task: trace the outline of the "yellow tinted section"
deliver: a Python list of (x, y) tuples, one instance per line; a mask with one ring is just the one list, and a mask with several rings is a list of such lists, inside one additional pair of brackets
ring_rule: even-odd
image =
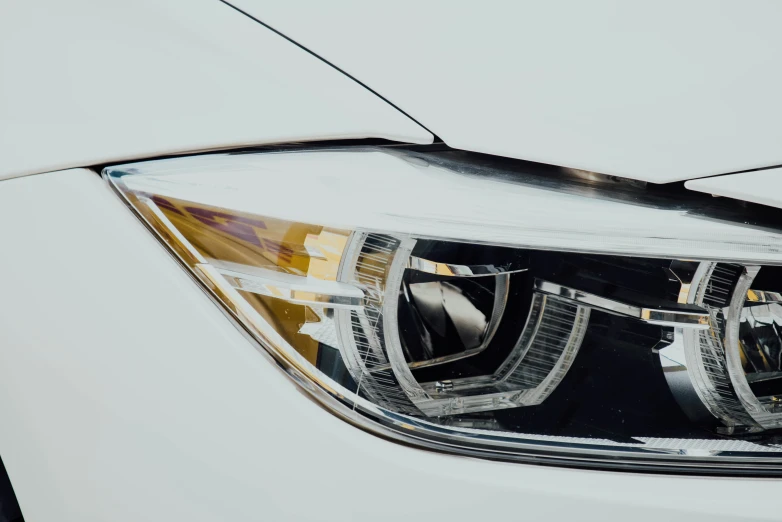
[[(346, 231), (264, 217), (169, 197), (137, 194), (137, 208), (150, 222), (158, 222), (167, 220), (171, 225), (163, 223), (162, 234), (174, 227), (194, 249), (204, 258), (246, 267), (280, 271), (293, 275), (311, 277), (327, 281), (336, 281), (340, 264), (350, 233)], [(245, 300), (293, 347), (312, 364), (316, 363), (320, 343), (308, 335), (299, 333), (304, 324), (321, 322), (321, 317), (306, 305), (298, 304), (273, 297), (276, 291), (273, 287), (269, 289), (271, 296), (238, 289)], [(180, 241), (172, 237), (166, 237), (168, 243), (175, 247)]]

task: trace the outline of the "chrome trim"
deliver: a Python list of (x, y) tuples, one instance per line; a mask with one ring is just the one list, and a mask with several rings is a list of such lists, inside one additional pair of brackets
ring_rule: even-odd
[(215, 267), (219, 273), (227, 279), (236, 289), (261, 295), (284, 299), (288, 302), (330, 308), (337, 308), (360, 309), (364, 306), (364, 292), (356, 286), (349, 284), (318, 279), (313, 277), (301, 276), (288, 273), (208, 258), (207, 263)]
[(509, 274), (527, 271), (527, 268), (516, 267), (512, 264), (498, 266), (493, 264), (477, 265), (463, 265), (439, 262), (429, 260), (412, 255), (410, 255), (406, 267), (408, 269), (436, 275), (452, 277), (471, 277), (494, 276), (502, 274)]
[(559, 443), (545, 438), (531, 439), (522, 434), (500, 433), (487, 430), (456, 430), (419, 419), (414, 419), (388, 411), (360, 398), (354, 404), (347, 400), (346, 390), (335, 389), (313, 380), (305, 365), (257, 338), (255, 333), (241, 320), (236, 311), (225, 305), (214, 288), (209, 288), (204, 282), (188, 265), (189, 254), (169, 243), (159, 230), (146, 220), (110, 178), (111, 168), (106, 168), (102, 175), (112, 189), (129, 210), (160, 242), (163, 251), (177, 261), (205, 294), (258, 352), (281, 372), (289, 377), (293, 383), (307, 398), (347, 423), (365, 432), (399, 444), (460, 458), (472, 457), (509, 462), (586, 469), (632, 472), (701, 475), (763, 477), (782, 477), (782, 455), (759, 456), (755, 453), (730, 452), (726, 455), (719, 452), (707, 457), (638, 447), (615, 447), (610, 450), (595, 445), (575, 442)]
[(691, 310), (682, 310), (674, 308), (659, 308), (655, 309), (628, 304), (539, 279), (535, 279), (534, 288), (538, 291), (570, 300), (600, 311), (633, 318), (651, 324), (663, 326), (697, 329), (709, 329), (709, 316), (706, 310), (701, 311)]

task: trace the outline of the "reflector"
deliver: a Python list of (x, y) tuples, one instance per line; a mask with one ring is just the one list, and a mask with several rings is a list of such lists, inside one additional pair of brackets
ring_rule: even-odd
[(366, 429), (427, 447), (497, 458), (571, 459), (585, 465), (683, 468), (722, 472), (780, 469), (775, 458), (782, 455), (774, 429), (782, 427), (782, 339), (779, 332), (782, 319), (782, 235), (764, 222), (743, 223), (723, 203), (658, 198), (647, 188), (595, 178), (571, 179), (531, 166), (516, 172), (470, 155), (377, 148), (203, 156), (124, 165), (105, 170), (107, 180), (230, 315), (328, 409)]

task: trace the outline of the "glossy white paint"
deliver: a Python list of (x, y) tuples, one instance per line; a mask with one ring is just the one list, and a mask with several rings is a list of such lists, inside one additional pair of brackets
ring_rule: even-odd
[(685, 187), (692, 190), (708, 193), (718, 196), (728, 197), (765, 205), (782, 208), (782, 168), (771, 169), (686, 181)]
[(779, 487), (778, 480), (722, 479), (584, 471), (492, 462), (432, 453), (397, 445), (357, 430), (319, 407), (249, 343), (93, 172), (76, 169), (0, 182), (0, 233), (3, 237), (0, 366), (0, 450), (27, 518), (36, 522), (256, 520), (434, 520), (465, 521), (519, 518), (534, 520), (669, 521), (778, 520), (778, 507), (772, 500)]
[(761, 0), (716, 3), (709, 0), (666, 0), (654, 2), (579, 1), (465, 2), (422, 2), (407, 0), (379, 7), (349, 0), (335, 2), (246, 0), (229, 0), (359, 79), (426, 126), (452, 147), (588, 170), (654, 182), (668, 182), (782, 164), (782, 98), (782, 70), (779, 66), (782, 34), (778, 29), (782, 3)]
[(71, 0), (31, 0), (22, 2), (4, 2), (0, 8), (0, 178), (71, 167), (181, 152), (295, 141), (374, 137), (417, 143), (430, 143), (432, 135), (368, 90), (256, 22), (216, 0)]

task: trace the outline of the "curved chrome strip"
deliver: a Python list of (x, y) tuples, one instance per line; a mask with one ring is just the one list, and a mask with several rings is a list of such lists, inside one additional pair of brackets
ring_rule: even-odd
[(235, 289), (266, 296), (280, 298), (292, 303), (321, 306), (329, 308), (338, 308), (361, 309), (364, 305), (364, 292), (356, 286), (340, 282), (323, 280), (312, 277), (303, 276), (230, 262), (212, 259), (206, 261), (216, 269)]
[(673, 308), (659, 308), (655, 309), (637, 306), (613, 300), (539, 279), (535, 279), (534, 288), (541, 292), (574, 301), (597, 310), (633, 318), (651, 324), (674, 327), (698, 329), (709, 329), (709, 315), (706, 311), (684, 310)]

